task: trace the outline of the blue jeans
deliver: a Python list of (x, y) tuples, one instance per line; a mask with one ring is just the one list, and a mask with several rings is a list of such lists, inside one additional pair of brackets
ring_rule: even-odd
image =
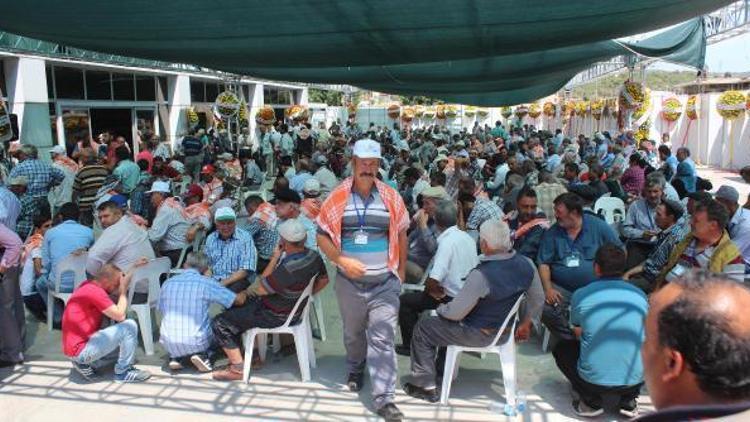
[(115, 374), (121, 374), (127, 371), (133, 364), (135, 352), (138, 342), (138, 327), (136, 321), (127, 319), (121, 322), (100, 330), (91, 337), (82, 351), (77, 356), (71, 359), (76, 363), (89, 365), (99, 360), (112, 352), (119, 347), (119, 356), (114, 368)]

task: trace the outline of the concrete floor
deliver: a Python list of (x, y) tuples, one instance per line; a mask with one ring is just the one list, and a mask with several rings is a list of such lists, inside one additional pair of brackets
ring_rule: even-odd
[[(155, 356), (146, 356), (140, 347), (137, 354), (137, 367), (152, 371), (153, 377), (147, 383), (122, 385), (111, 382), (111, 371), (103, 374), (97, 382), (89, 383), (71, 371), (70, 364), (60, 351), (60, 331), (47, 332), (47, 327), (28, 317), (27, 363), (14, 369), (0, 369), (0, 421), (71, 421), (94, 420), (104, 416), (111, 421), (206, 421), (228, 416), (236, 420), (319, 420), (332, 421), (379, 420), (372, 412), (368, 381), (360, 395), (344, 390), (345, 372), (341, 322), (331, 285), (322, 292), (328, 338), (326, 342), (314, 341), (319, 365), (312, 373), (312, 382), (300, 382), (296, 356), (284, 353), (285, 348), (277, 355), (270, 354), (264, 369), (252, 372), (250, 384), (214, 382), (209, 375), (189, 370), (172, 373), (166, 366), (166, 352), (157, 344)], [(517, 357), (519, 390), (526, 392), (528, 410), (520, 416), (512, 418), (490, 411), (489, 406), (494, 402), (504, 403), (502, 380), (497, 357), (489, 355), (483, 360), (473, 355), (463, 355), (458, 377), (454, 382), (449, 406), (434, 405), (411, 398), (398, 389), (397, 403), (409, 420), (487, 421), (492, 420), (555, 421), (575, 420), (570, 404), (569, 385), (558, 371), (550, 354), (541, 352), (539, 338), (532, 338), (529, 343), (519, 345)], [(408, 374), (409, 359), (398, 356), (399, 375)], [(649, 398), (643, 395), (640, 400), (642, 408), (649, 409)], [(598, 420), (616, 420), (616, 414)]]
[[(137, 366), (152, 372), (153, 376), (147, 383), (122, 385), (111, 382), (111, 372), (103, 374), (98, 382), (88, 383), (71, 371), (70, 364), (60, 351), (60, 331), (48, 332), (45, 325), (28, 318), (26, 363), (13, 369), (0, 369), (0, 422), (38, 421), (75, 422), (91, 420), (181, 422), (223, 420), (268, 420), (291, 421), (308, 420), (343, 421), (378, 420), (370, 404), (369, 382), (360, 394), (351, 393), (344, 389), (345, 370), (341, 323), (332, 286), (322, 292), (328, 338), (326, 342), (315, 341), (318, 368), (313, 370), (311, 383), (301, 383), (295, 355), (270, 355), (265, 367), (252, 373), (249, 384), (214, 382), (209, 375), (187, 370), (172, 374), (166, 367), (166, 353), (157, 343), (156, 355), (146, 357), (140, 348), (137, 354)], [(495, 421), (499, 420), (552, 421), (577, 420), (571, 408), (570, 386), (557, 369), (550, 353), (541, 353), (540, 340), (536, 337), (517, 347), (518, 389), (526, 392), (527, 411), (516, 417), (507, 417), (488, 409), (493, 402), (504, 403), (502, 380), (497, 357), (489, 356), (482, 360), (472, 355), (463, 355), (459, 376), (453, 384), (449, 406), (434, 405), (411, 398), (398, 389), (396, 402), (409, 420)], [(702, 168), (698, 174), (711, 180), (716, 190), (723, 183), (734, 185), (745, 199), (750, 189), (735, 173)], [(398, 356), (399, 374), (403, 376), (409, 373), (409, 359)], [(648, 395), (639, 398), (642, 412), (653, 410)], [(596, 420), (619, 420), (616, 414), (606, 414)]]

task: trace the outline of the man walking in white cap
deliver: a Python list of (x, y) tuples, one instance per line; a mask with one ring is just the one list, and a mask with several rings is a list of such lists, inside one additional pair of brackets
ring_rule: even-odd
[(353, 149), (353, 176), (345, 180), (334, 190), (323, 204), (318, 219), (318, 246), (339, 269), (335, 287), (344, 327), (344, 340), (347, 356), (348, 376), (347, 385), (352, 392), (362, 389), (365, 361), (369, 367), (374, 405), (378, 414), (388, 421), (399, 421), (404, 417), (394, 403), (397, 370), (394, 346), (395, 329), (399, 306), (400, 283), (405, 277), (407, 250), (407, 230), (409, 223), (408, 213), (399, 193), (377, 179), (381, 156), (380, 144), (366, 138), (356, 142)]
[(154, 181), (149, 191), (151, 203), (156, 211), (156, 215), (148, 232), (149, 239), (161, 256), (169, 257), (173, 268), (177, 265), (182, 250), (186, 245), (186, 234), (190, 224), (184, 215), (181, 203), (172, 197), (169, 182), (165, 181)]

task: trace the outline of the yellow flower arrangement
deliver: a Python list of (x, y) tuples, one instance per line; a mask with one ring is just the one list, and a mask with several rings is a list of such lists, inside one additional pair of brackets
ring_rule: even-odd
[(473, 117), (476, 115), (477, 111), (477, 107), (473, 106), (466, 106), (464, 109), (464, 115), (467, 117)]
[(521, 119), (527, 115), (529, 111), (529, 107), (526, 105), (519, 105), (514, 109), (514, 113), (517, 118)]
[(605, 106), (604, 100), (600, 99), (596, 99), (591, 102), (591, 113), (594, 118), (594, 119), (599, 120), (601, 119), (604, 109), (604, 104)]
[(401, 106), (398, 104), (394, 103), (389, 105), (387, 109), (387, 113), (388, 117), (392, 119), (398, 119), (401, 113)]
[(501, 107), (501, 114), (505, 119), (510, 118), (513, 114), (512, 108), (508, 106), (505, 106)]
[(276, 120), (275, 113), (273, 108), (269, 106), (262, 106), (256, 113), (255, 118), (257, 123), (263, 125), (272, 125)]
[(405, 106), (402, 111), (401, 116), (402, 120), (406, 122), (411, 122), (414, 118), (416, 114), (416, 109), (412, 106)]
[(698, 97), (695, 95), (691, 95), (688, 99), (686, 105), (686, 113), (687, 117), (691, 120), (696, 120), (698, 117), (697, 105), (697, 101)]
[(309, 113), (307, 108), (301, 105), (292, 105), (285, 110), (285, 114), (287, 118), (291, 118), (293, 120), (304, 120), (309, 117)]
[(674, 122), (678, 120), (682, 113), (682, 104), (680, 100), (676, 97), (670, 97), (663, 100), (662, 105), (662, 117), (666, 120), (670, 122)]
[(720, 96), (716, 106), (719, 113), (724, 119), (730, 120), (735, 119), (741, 116), (746, 106), (745, 104), (746, 98), (744, 94), (738, 91), (726, 91)]
[(533, 103), (529, 106), (528, 113), (529, 117), (530, 117), (534, 119), (538, 118), (541, 114), (542, 112), (541, 108), (538, 103)]
[(553, 117), (555, 116), (557, 107), (556, 104), (550, 101), (548, 101), (544, 103), (543, 108), (544, 115), (549, 117)]

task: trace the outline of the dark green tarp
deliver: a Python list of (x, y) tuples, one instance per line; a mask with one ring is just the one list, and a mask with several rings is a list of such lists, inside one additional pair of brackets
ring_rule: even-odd
[[(120, 1), (87, 0), (67, 2), (48, 0), (26, 0), (6, 3), (0, 16), (1, 30), (81, 48), (127, 56), (191, 64), (265, 78), (305, 82), (344, 83), (391, 93), (413, 93), (478, 105), (493, 105), (526, 101), (554, 92), (576, 73), (595, 62), (621, 54), (629, 49), (609, 40), (673, 24), (729, 4), (732, 0), (569, 0), (565, 1), (521, 0), (279, 0), (261, 3), (255, 0), (142, 0)], [(697, 20), (669, 31), (669, 35), (642, 46), (626, 46), (653, 57), (669, 56), (675, 61), (701, 65), (705, 41), (696, 43), (703, 30)]]

